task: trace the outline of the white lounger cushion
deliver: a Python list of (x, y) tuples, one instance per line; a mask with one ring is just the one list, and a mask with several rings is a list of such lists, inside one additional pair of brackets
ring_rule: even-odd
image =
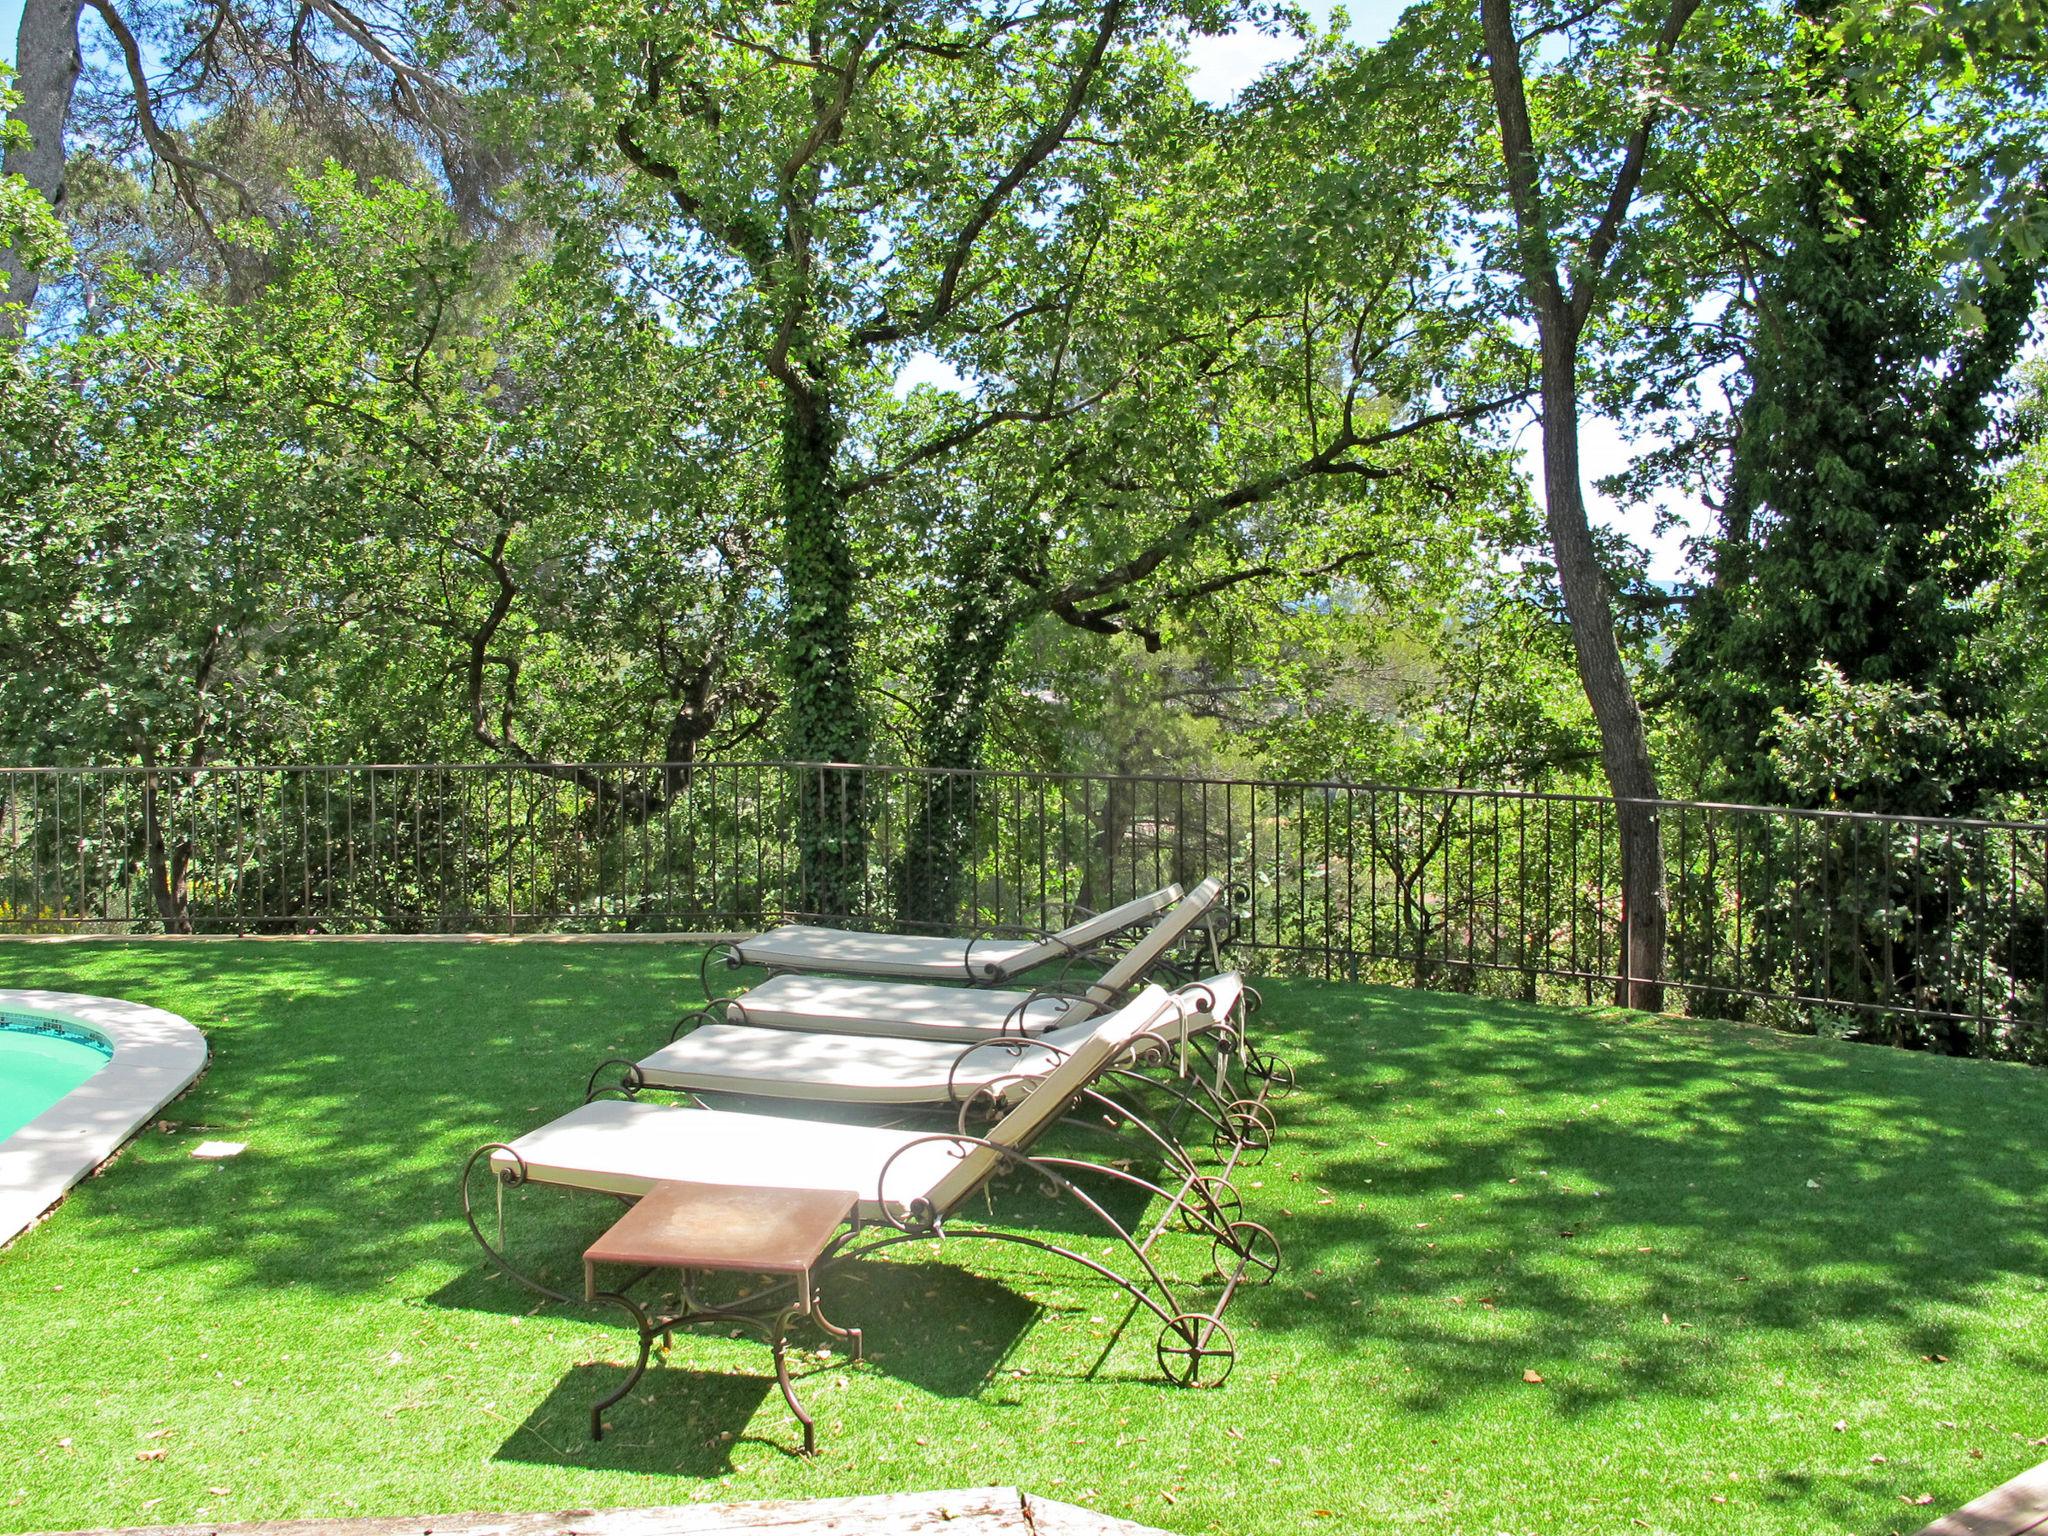
[(790, 973), (772, 976), (729, 1006), (728, 1021), (762, 1028), (965, 1041), (1022, 1031), (1029, 1033), (1090, 1019), (1138, 981), (1213, 908), (1223, 891), (1220, 881), (1205, 879), (1167, 913), (1084, 994), (1071, 998), (1039, 998), (1020, 1022), (1012, 1015), (1033, 995), (1023, 990), (986, 990), (889, 981), (863, 981)]
[[(768, 1030), (867, 1034), (963, 1043), (1019, 1030), (1011, 1015), (1032, 995), (1024, 990), (997, 990), (857, 980), (794, 974), (772, 976), (728, 1006), (727, 1018), (732, 1022)], [(1072, 999), (1046, 996), (1032, 1005), (1021, 1026), (1028, 1032), (1040, 1033), (1059, 1024), (1069, 1011)]]
[(1064, 929), (1045, 940), (1017, 939), (967, 940), (953, 937), (880, 934), (802, 925), (784, 925), (732, 945), (733, 952), (742, 962), (776, 969), (932, 980), (998, 981), (1049, 960), (1088, 949), (1121, 930), (1149, 919), (1181, 897), (1180, 886), (1170, 885)]
[[(494, 1170), (523, 1166), (533, 1182), (637, 1197), (661, 1180), (707, 1182), (781, 1190), (856, 1190), (862, 1193), (861, 1215), (872, 1218), (881, 1214), (875, 1195), (886, 1161), (926, 1132), (613, 1100), (599, 1100), (584, 1105), (510, 1143), (517, 1160), (500, 1151), (491, 1156)], [(915, 1198), (927, 1196), (961, 1160), (957, 1149), (937, 1140), (907, 1150), (890, 1172), (888, 1196), (899, 1211)]]
[[(966, 1150), (925, 1132), (627, 1101), (601, 1100), (583, 1105), (490, 1154), (495, 1172), (521, 1168), (532, 1182), (638, 1197), (661, 1180), (708, 1182), (773, 1189), (856, 1190), (863, 1216), (879, 1216), (884, 1199), (899, 1212), (915, 1199), (928, 1198), (943, 1215), (987, 1180), (1000, 1158), (986, 1147)], [(1000, 1146), (1026, 1150), (1065, 1109), (1067, 1100), (1092, 1081), (1146, 1029), (1179, 1009), (1162, 989), (1150, 986), (1137, 1000), (1102, 1023), (1041, 1081), (1038, 1089), (991, 1127), (985, 1139)]]
[[(1042, 1077), (1059, 1057), (1026, 1041), (1015, 1048), (991, 1043), (960, 1059), (972, 1042), (805, 1033), (725, 1024), (701, 1027), (637, 1063), (643, 1081), (658, 1087), (844, 1104), (939, 1105), (1005, 1078)], [(1194, 1009), (1186, 1014), (1168, 1013), (1154, 1028), (1166, 1040), (1212, 1028), (1217, 1017), (1230, 1015), (1242, 995), (1242, 978), (1232, 973), (1208, 979), (1177, 994)], [(1086, 1041), (1097, 1027), (1091, 1020), (1046, 1031), (1035, 1038), (1065, 1054)]]

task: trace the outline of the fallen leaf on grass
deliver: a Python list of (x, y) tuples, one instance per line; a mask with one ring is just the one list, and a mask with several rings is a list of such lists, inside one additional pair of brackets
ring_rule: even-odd
[(1525, 1369), (1522, 1375), (1522, 1380), (1528, 1384), (1543, 1384), (1545, 1378), (1533, 1369)]
[(1875, 1465), (1885, 1465), (1888, 1459), (1882, 1454), (1873, 1454), (1869, 1459), (1870, 1464)]
[(166, 1458), (167, 1450), (160, 1448), (136, 1452), (136, 1460), (141, 1461), (160, 1461)]
[(1929, 1493), (1923, 1493), (1917, 1496), (1899, 1495), (1901, 1501), (1910, 1505), (1918, 1506), (1931, 1505), (1934, 1501), (1934, 1497)]

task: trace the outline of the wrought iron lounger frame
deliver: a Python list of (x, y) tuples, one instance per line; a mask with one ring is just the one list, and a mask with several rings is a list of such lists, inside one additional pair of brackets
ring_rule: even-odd
[[(1204, 1170), (1170, 1120), (1164, 1130), (1123, 1100), (1092, 1087), (1080, 1091), (1074, 1107), (1088, 1106), (1100, 1116), (1064, 1115), (1063, 1125), (1113, 1136), (1121, 1129), (1135, 1130), (1142, 1145), (1162, 1158), (1179, 1187), (1168, 1195), (1169, 1204), (1150, 1229), (1140, 1251), (1150, 1249), (1192, 1198), (1223, 1227), (1243, 1215), (1242, 1196), (1231, 1179), (1239, 1166), (1256, 1164), (1267, 1152), (1278, 1126), (1263, 1100), (1238, 1100), (1218, 1114), (1172, 1083), (1125, 1066), (1109, 1066), (1100, 1073), (1096, 1082), (1127, 1082), (1141, 1090), (1164, 1090), (1213, 1125), (1212, 1146), (1218, 1166)], [(1035, 1087), (1039, 1077), (1018, 1075), (993, 1078), (966, 1094), (951, 1095), (944, 1106), (956, 1109), (956, 1135), (967, 1138), (972, 1121), (996, 1119), (1011, 1103), (1011, 1091)], [(640, 1081), (637, 1064), (617, 1062), (627, 1073), (619, 1083), (598, 1085), (595, 1073), (584, 1102), (610, 1097), (634, 1101), (646, 1092), (671, 1093), (698, 1107), (711, 1108), (696, 1090)], [(961, 1057), (988, 1047), (1041, 1051), (1057, 1062), (1068, 1054), (1046, 1040), (1007, 1041), (985, 1040), (968, 1046)], [(1171, 1052), (1176, 1043), (1153, 1035), (1145, 1057)], [(1213, 1091), (1198, 1077), (1194, 1081), (1203, 1094)]]
[[(956, 1131), (920, 1135), (894, 1149), (881, 1164), (874, 1203), (881, 1219), (855, 1217), (813, 1269), (820, 1280), (836, 1265), (908, 1242), (954, 1237), (1013, 1243), (1070, 1260), (1110, 1283), (1161, 1321), (1154, 1352), (1167, 1379), (1185, 1386), (1220, 1386), (1235, 1360), (1236, 1344), (1221, 1315), (1243, 1284), (1270, 1282), (1282, 1261), (1278, 1241), (1266, 1226), (1242, 1219), (1237, 1191), (1224, 1180), (1197, 1175), (1173, 1192), (1127, 1169), (1065, 1157), (1037, 1156), (1015, 1146)], [(797, 1281), (776, 1282), (744, 1298), (745, 1305), (704, 1305), (685, 1280), (675, 1308), (650, 1311), (627, 1293), (652, 1271), (644, 1271), (598, 1298), (626, 1310), (639, 1328), (639, 1356), (625, 1384), (593, 1409), (593, 1434), (600, 1432), (602, 1411), (625, 1396), (645, 1372), (654, 1339), (684, 1325), (730, 1322), (760, 1330), (775, 1350), (778, 1381), (795, 1407), (782, 1346), (789, 1324), (803, 1309), (793, 1299)], [(1135, 1278), (1073, 1248), (1027, 1233), (973, 1225), (949, 1225), (949, 1219), (1003, 1173), (1025, 1172), (1096, 1219), (1138, 1266)], [(504, 1192), (532, 1182), (587, 1189), (568, 1180), (535, 1179), (526, 1158), (510, 1143), (489, 1143), (475, 1150), (463, 1168), (461, 1194), (465, 1222), (497, 1270), (543, 1297), (575, 1305), (578, 1299), (521, 1270), (504, 1252)], [(895, 1207), (886, 1197), (889, 1171), (914, 1147), (945, 1144), (962, 1160), (978, 1149), (992, 1155), (989, 1165), (940, 1212), (924, 1194)], [(1208, 1313), (1189, 1308), (1150, 1252), (1176, 1216), (1193, 1232), (1210, 1236), (1216, 1271), (1226, 1275), (1219, 1299)], [(1141, 1241), (1074, 1180), (1077, 1174), (1106, 1179), (1167, 1202), (1159, 1220)], [(472, 1191), (475, 1168), (496, 1156), (509, 1161), (496, 1171), (498, 1239), (493, 1243), (480, 1226)], [(1166, 1038), (1140, 1029), (1103, 1067), (1148, 1050), (1172, 1050)], [(1093, 1077), (1033, 1131), (1033, 1142), (1093, 1089)], [(812, 1295), (809, 1312), (831, 1336), (858, 1340), (857, 1331), (841, 1329), (823, 1316), (821, 1296)], [(863, 1236), (884, 1227), (881, 1237)]]
[[(1123, 1004), (1140, 989), (1164, 976), (1179, 988), (1196, 982), (1196, 973), (1174, 954), (1189, 941), (1204, 942), (1213, 971), (1224, 970), (1223, 956), (1241, 927), (1240, 905), (1250, 897), (1244, 887), (1219, 887), (1216, 893), (1169, 944), (1140, 967), (1111, 985), (1104, 982), (1119, 969), (1114, 964), (1103, 977), (1075, 978), (1071, 969), (1080, 957), (1096, 961), (1117, 953), (1106, 943), (1084, 956), (1070, 957), (1055, 980), (1032, 987), (1008, 1012), (998, 1027), (1002, 1034), (1031, 1035), (1033, 1010), (1044, 1004), (1057, 1004), (1060, 1012), (1042, 1027), (1050, 1028), (1066, 1021), (1075, 1003), (1086, 999), (1100, 1016)], [(747, 994), (725, 995), (715, 993), (708, 974), (709, 960), (720, 951), (712, 946), (699, 955), (700, 984), (708, 1001), (676, 1018), (669, 1031), (670, 1044), (697, 1027), (729, 1023), (789, 1028), (748, 1017)], [(1125, 950), (1130, 953), (1200, 890), (1200, 884), (1149, 924), (1136, 925), (1137, 937)], [(741, 966), (729, 946), (725, 951), (729, 968)], [(1214, 919), (1220, 914), (1225, 920), (1224, 933), (1219, 937)], [(988, 991), (984, 984), (972, 983), (962, 991)], [(933, 987), (934, 983), (905, 980), (903, 985)], [(807, 973), (770, 969), (769, 976)], [(817, 1028), (826, 1033), (836, 1032), (822, 1022)], [(888, 984), (889, 978), (867, 978)], [(863, 1032), (887, 1034), (887, 1029)]]
[[(668, 1339), (677, 1327), (730, 1323), (760, 1331), (774, 1349), (778, 1382), (794, 1407), (795, 1398), (781, 1341), (798, 1315), (808, 1315), (829, 1335), (860, 1346), (861, 1333), (832, 1322), (823, 1310), (824, 1280), (838, 1266), (910, 1242), (970, 1239), (1013, 1244), (1067, 1260), (1112, 1285), (1162, 1324), (1153, 1348), (1162, 1373), (1177, 1386), (1220, 1387), (1236, 1363), (1236, 1343), (1222, 1316), (1244, 1284), (1267, 1284), (1278, 1272), (1282, 1257), (1277, 1238), (1260, 1223), (1193, 1206), (1155, 1183), (1127, 1170), (1078, 1159), (1030, 1155), (980, 1137), (942, 1131), (908, 1142), (884, 1164), (883, 1178), (901, 1155), (923, 1145), (946, 1144), (963, 1156), (976, 1148), (994, 1154), (998, 1168), (952, 1207), (957, 1212), (999, 1173), (1029, 1173), (1050, 1192), (1089, 1214), (1130, 1257), (1140, 1271), (1135, 1278), (1080, 1250), (1028, 1232), (949, 1221), (920, 1197), (900, 1216), (853, 1220), (816, 1265), (808, 1311), (796, 1302), (797, 1279), (775, 1280), (743, 1297), (744, 1304), (704, 1304), (685, 1279), (674, 1307), (650, 1307), (628, 1293), (653, 1271), (644, 1270), (594, 1299), (627, 1311), (639, 1335), (637, 1357), (624, 1383), (592, 1408), (593, 1437), (601, 1434), (603, 1412), (631, 1393), (648, 1367), (655, 1338)], [(477, 1162), (501, 1154), (514, 1162), (496, 1175), (501, 1229), (503, 1191), (531, 1182), (524, 1159), (506, 1143), (489, 1143), (477, 1149), (463, 1169), (463, 1211), (473, 1236), (498, 1271), (540, 1296), (574, 1306), (583, 1301), (522, 1271), (504, 1254), (502, 1230), (495, 1245), (480, 1226), (470, 1187)], [(1177, 1212), (1195, 1234), (1211, 1236), (1213, 1267), (1224, 1278), (1219, 1294), (1207, 1312), (1186, 1304), (1193, 1296), (1168, 1278), (1150, 1252)], [(1167, 1201), (1170, 1207), (1141, 1241), (1079, 1183), (1073, 1175), (1100, 1177)]]
[[(1222, 1017), (1215, 1017), (1215, 996), (1204, 981), (1177, 988), (1176, 997), (1189, 1000), (1212, 1022), (1204, 1029), (1188, 1031), (1149, 1058), (1173, 1057), (1177, 1070), (1155, 1076), (1124, 1065), (1108, 1067), (1103, 1076), (1135, 1091), (1136, 1097), (1161, 1096), (1169, 1101), (1162, 1129), (1154, 1129), (1133, 1103), (1103, 1095), (1108, 1109), (1142, 1127), (1146, 1135), (1192, 1165), (1182, 1127), (1192, 1119), (1204, 1126), (1210, 1151), (1222, 1162), (1225, 1178), (1240, 1163), (1255, 1163), (1266, 1154), (1279, 1125), (1271, 1103), (1292, 1090), (1293, 1070), (1273, 1056), (1260, 1054), (1249, 1043), (1246, 1020), (1263, 1002), (1256, 989), (1242, 983), (1236, 1006)], [(1032, 1087), (1037, 1073), (1017, 1073), (961, 1091), (959, 1071), (975, 1054), (994, 1048), (1019, 1059), (1034, 1051), (1055, 1065), (1066, 1053), (1044, 1036), (1007, 1033), (968, 1043), (952, 1061), (944, 1097), (924, 1106), (898, 1101), (885, 1106), (892, 1110), (957, 1109), (962, 1132), (969, 1107), (998, 1112), (1011, 1089)], [(605, 1096), (636, 1098), (646, 1093), (667, 1093), (704, 1105), (703, 1094), (722, 1091), (650, 1079), (640, 1064), (621, 1057), (599, 1063), (586, 1082), (585, 1101)], [(1233, 1082), (1233, 1065), (1246, 1062), (1250, 1084)], [(833, 1103), (828, 1092), (806, 1101)], [(1199, 1058), (1200, 1069), (1190, 1070), (1190, 1058)], [(745, 1098), (744, 1089), (726, 1090)]]

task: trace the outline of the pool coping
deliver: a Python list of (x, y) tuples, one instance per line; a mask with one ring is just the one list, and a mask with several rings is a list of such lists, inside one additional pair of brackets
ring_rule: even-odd
[(0, 989), (0, 1011), (53, 1020), (99, 1037), (113, 1049), (108, 1064), (0, 1144), (0, 1245), (6, 1245), (38, 1221), (72, 1186), (103, 1163), (202, 1072), (209, 1056), (205, 1036), (185, 1019), (160, 1009), (107, 997), (34, 989)]

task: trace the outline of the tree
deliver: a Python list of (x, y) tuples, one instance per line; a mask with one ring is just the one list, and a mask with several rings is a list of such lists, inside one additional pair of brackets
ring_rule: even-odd
[[(299, 169), (335, 154), (370, 171), (390, 169), (349, 152), (368, 143), (398, 141), (421, 156), (467, 215), (482, 216), (506, 165), (480, 148), (466, 98), (430, 60), (459, 53), (461, 34), (421, 7), (352, 5), (348, 0), (183, 0), (160, 6), (124, 0), (24, 0), (15, 49), (21, 82), (0, 171), (36, 193), (61, 217), (71, 211), (69, 156), (85, 148), (102, 160), (144, 167), (182, 207), (217, 260), (233, 260), (237, 247), (221, 236), (223, 223), (271, 212), (270, 198), (290, 185), (287, 175), (251, 179), (236, 162), (233, 142), (251, 122), (278, 125), (318, 149)], [(41, 285), (38, 266), (0, 249), (10, 327), (18, 335)]]
[[(393, 184), (364, 189), (335, 168), (300, 187), (298, 215), (246, 233), (271, 245), (278, 279), (236, 304), (211, 289), (131, 276), (107, 301), (105, 328), (58, 346), (9, 345), (14, 366), (0, 377), (0, 711), (13, 761), (147, 767), (143, 860), (164, 922), (183, 925), (191, 845), (167, 833), (178, 798), (218, 762), (445, 758), (476, 748), (581, 788), (596, 831), (655, 817), (689, 784), (691, 759), (759, 732), (771, 707), (751, 599), (766, 574), (751, 538), (744, 438), (674, 405), (700, 388), (652, 312), (576, 273), (539, 266), (509, 296), (471, 280), (470, 248), (437, 198)], [(649, 774), (589, 765), (591, 759), (658, 763)]]
[(144, 769), (141, 847), (129, 853), (143, 867), (159, 917), (172, 929), (190, 929), (185, 913), (192, 846), (171, 808), (183, 786), (217, 759), (281, 745), (287, 753), (306, 740), (303, 702), (316, 695), (322, 625), (298, 564), (303, 551), (287, 508), (299, 500), (304, 472), (221, 405), (237, 386), (235, 317), (161, 287), (137, 286), (128, 298), (123, 331), (52, 356), (24, 358), (16, 341), (0, 381), (0, 723), (10, 761), (139, 763)]
[[(1599, 729), (1603, 769), (1616, 805), (1620, 833), (1624, 914), (1624, 1001), (1637, 1007), (1660, 1007), (1667, 911), (1656, 777), (1641, 709), (1616, 636), (1613, 597), (1587, 516), (1580, 454), (1581, 360), (1588, 324), (1612, 301), (1618, 257), (1627, 250), (1632, 210), (1655, 163), (1656, 137), (1672, 103), (1670, 75), (1698, 6), (1697, 0), (1594, 11), (1479, 0), (1479, 28), (1504, 179), (1505, 266), (1537, 343), (1545, 521), (1581, 681)], [(1543, 60), (1532, 86), (1526, 51), (1540, 40)], [(1470, 30), (1453, 23), (1450, 46), (1471, 48)]]
[[(1812, 122), (1780, 224), (1782, 246), (1755, 325), (1727, 506), (1708, 584), (1698, 595), (1674, 667), (1685, 698), (1721, 762), (1730, 793), (1766, 803), (1815, 804), (1938, 815), (1972, 810), (2004, 781), (2003, 748), (1994, 722), (2004, 691), (1983, 666), (1981, 640), (1993, 616), (1979, 593), (1995, 572), (1998, 542), (1991, 468), (2009, 449), (1995, 401), (2028, 332), (2043, 263), (2009, 248), (2004, 268), (1978, 284), (1975, 326), (1961, 311), (1944, 267), (1941, 130), (1902, 109), (1895, 82), (1831, 40), (1832, 5), (1807, 5), (1803, 51)], [(1802, 730), (1799, 721), (1817, 713), (1841, 723), (1845, 689), (1876, 688), (1902, 701), (1890, 714), (1933, 712), (1941, 722), (1863, 758), (1864, 775), (1787, 758), (1796, 743), (1822, 748), (1840, 732)]]
[[(0, 291), (0, 309), (11, 301), (16, 273), (39, 270), (59, 258), (68, 243), (49, 203), (39, 194), (33, 181), (15, 166), (34, 152), (27, 128), (11, 117), (0, 116), (0, 155), (5, 155), (5, 169), (0, 169), (0, 274), (5, 274), (6, 288)], [(0, 115), (11, 111), (21, 100), (20, 94), (10, 86), (14, 71), (0, 63)], [(12, 322), (0, 312), (0, 337), (5, 335)]]
[[(880, 568), (933, 623), (907, 626), (924, 643), (900, 664), (911, 684), (913, 762), (958, 770), (976, 765), (1011, 646), (1048, 625), (1145, 648), (1218, 655), (1289, 607), (1318, 603), (1340, 584), (1388, 592), (1432, 585), (1518, 494), (1505, 471), (1505, 444), (1483, 424), (1525, 393), (1524, 376), (1484, 308), (1464, 301), (1440, 227), (1441, 195), (1415, 191), (1451, 153), (1452, 135), (1392, 111), (1374, 93), (1341, 89), (1351, 61), (1343, 48), (1316, 48), (1240, 110), (1214, 114), (1172, 95), (1122, 134), (1122, 161), (1076, 188), (1073, 222), (1084, 252), (1056, 309), (992, 336), (959, 338), (947, 352), (972, 392), (919, 392), (897, 418), (875, 413), (882, 440), (926, 441), (992, 416), (1009, 418), (936, 463), (916, 464), (893, 446), (885, 456), (906, 466), (873, 490), (899, 505), (888, 526), (919, 530), (900, 559)], [(899, 911), (938, 921), (950, 916), (948, 862), (974, 816), (972, 786), (937, 778), (909, 817), (908, 855), (895, 874)]]
[[(1163, 18), (1125, 0), (1082, 10), (817, 2), (796, 7), (688, 5), (660, 11), (525, 6), (505, 16), (516, 90), (545, 107), (536, 130), (568, 169), (568, 191), (581, 198), (583, 175), (614, 157), (631, 171), (632, 218), (718, 293), (720, 342), (748, 358), (774, 397), (778, 438), (774, 520), (779, 533), (784, 667), (784, 751), (801, 762), (858, 764), (870, 754), (870, 716), (860, 684), (859, 584), (850, 503), (886, 467), (864, 462), (851, 428), (859, 407), (911, 352), (960, 335), (1003, 331), (1051, 308), (1074, 251), (1067, 187), (1115, 151), (1120, 126), (1158, 81), (1158, 60), (1140, 45)], [(846, 911), (866, 875), (865, 826), (857, 775), (803, 775), (798, 818), (806, 905)], [(927, 462), (1009, 418), (990, 416), (910, 447), (906, 457)]]

